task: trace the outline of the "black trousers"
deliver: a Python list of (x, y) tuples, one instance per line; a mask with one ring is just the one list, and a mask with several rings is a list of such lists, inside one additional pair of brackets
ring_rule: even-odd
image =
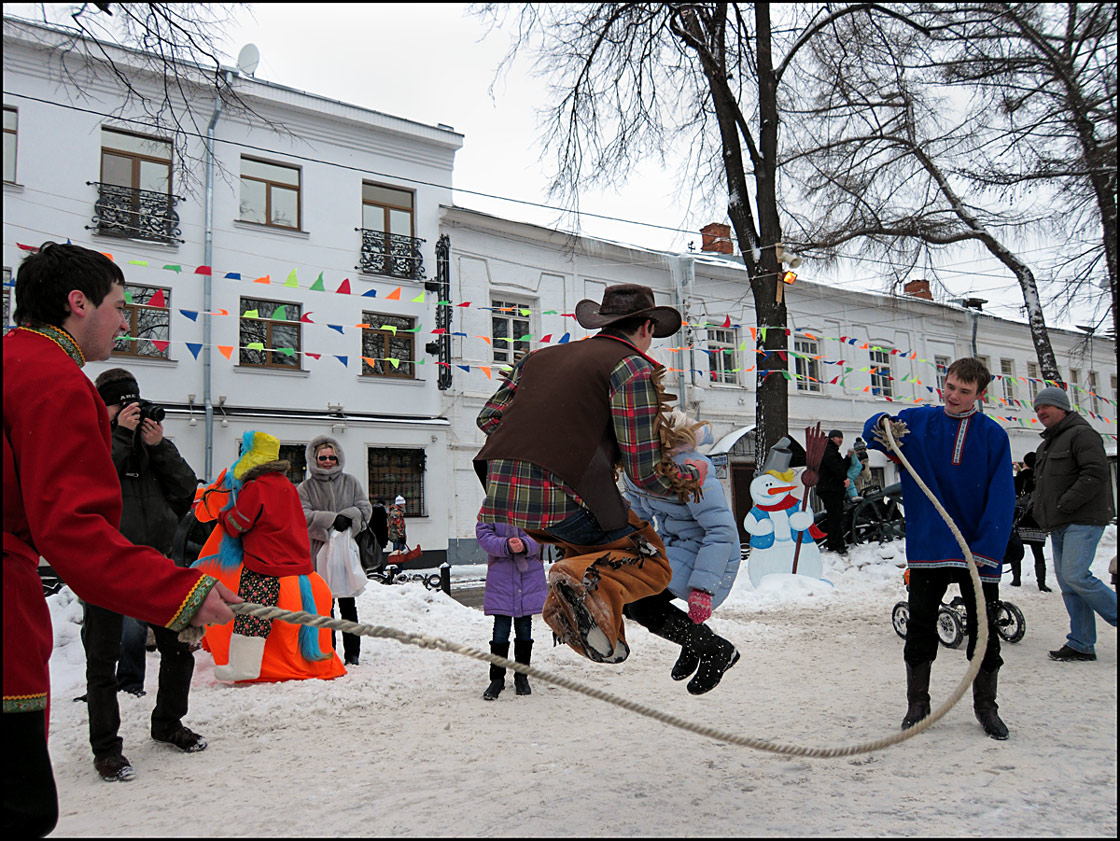
[(624, 605), (623, 610), (624, 615), (656, 634), (661, 628), (669, 615), (674, 612), (679, 613), (687, 618), (687, 614), (679, 608), (672, 604), (673, 594), (667, 589), (659, 593)]
[[(358, 620), (355, 597), (337, 599), (339, 613), (342, 619), (357, 623)], [(360, 653), (360, 642), (361, 638), (359, 635), (343, 632), (342, 636), (343, 640), (344, 657), (358, 657)], [(332, 646), (337, 652), (337, 642), (336, 632), (332, 631)], [(332, 604), (331, 616), (334, 617), (334, 609)]]
[(818, 488), (817, 495), (826, 509), (826, 523), (825, 530), (827, 534), (825, 545), (826, 549), (839, 552), (846, 552), (846, 543), (844, 537), (843, 516), (844, 504), (844, 492), (842, 487), (839, 493), (826, 492), (822, 493)]
[[(105, 608), (85, 603), (82, 636), (86, 651), (87, 700), (91, 747), (96, 759), (122, 753), (123, 741), (119, 735), (120, 720), (116, 671), (120, 650), (122, 616)], [(169, 737), (177, 731), (188, 711), (188, 700), (195, 659), (188, 645), (179, 641), (177, 633), (161, 626), (152, 625), (160, 660), (159, 682), (155, 708), (151, 717), (151, 734), (158, 738)]]
[[(973, 596), (973, 587), (968, 568), (939, 568), (927, 570), (911, 567), (909, 575), (909, 618), (903, 659), (912, 665), (935, 660), (939, 646), (939, 640), (936, 630), (937, 614), (948, 587), (953, 583), (959, 584), (966, 606), (967, 659), (972, 660), (977, 636), (977, 622)], [(989, 637), (981, 668), (988, 671), (998, 669), (1003, 663), (1000, 653), (1000, 638), (996, 628), (996, 604), (999, 599), (999, 584), (983, 582), (981, 588), (986, 603)]]
[(8, 761), (4, 763), (3, 782), (3, 833), (10, 838), (45, 836), (56, 827), (58, 816), (58, 804), (57, 791), (47, 747), (46, 730), (47, 710), (3, 713), (3, 744)]

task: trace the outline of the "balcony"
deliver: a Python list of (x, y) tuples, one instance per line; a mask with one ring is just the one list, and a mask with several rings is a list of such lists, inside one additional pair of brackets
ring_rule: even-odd
[(354, 268), (364, 272), (420, 281), (426, 277), (420, 247), (424, 239), (361, 228), (356, 228), (362, 235), (360, 263)]
[(99, 197), (95, 204), (95, 215), (87, 229), (102, 235), (150, 240), (168, 244), (184, 242), (177, 236), (181, 233), (178, 214), (172, 208), (181, 197), (159, 192), (149, 191), (98, 182), (86, 182), (97, 188)]

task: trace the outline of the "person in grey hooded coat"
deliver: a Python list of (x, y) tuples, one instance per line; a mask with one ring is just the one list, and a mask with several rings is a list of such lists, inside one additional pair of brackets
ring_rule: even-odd
[[(297, 488), (306, 519), (313, 564), (320, 549), (330, 538), (331, 532), (350, 530), (352, 535), (356, 535), (366, 527), (372, 514), (372, 506), (357, 478), (344, 472), (345, 460), (344, 453), (337, 440), (330, 436), (320, 434), (307, 444), (306, 453), (309, 475)], [(344, 661), (346, 665), (359, 665), (360, 637), (343, 632)], [(341, 618), (358, 622), (354, 598), (337, 598)]]

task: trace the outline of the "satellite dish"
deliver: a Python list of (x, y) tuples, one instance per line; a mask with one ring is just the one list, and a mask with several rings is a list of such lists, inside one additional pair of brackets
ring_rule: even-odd
[(260, 53), (257, 47), (253, 43), (249, 43), (242, 48), (237, 59), (237, 68), (240, 73), (253, 77), (260, 61)]

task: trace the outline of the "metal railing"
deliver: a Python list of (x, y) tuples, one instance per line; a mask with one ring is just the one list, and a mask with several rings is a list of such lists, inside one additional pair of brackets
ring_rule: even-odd
[(425, 274), (420, 246), (424, 239), (362, 228), (355, 228), (362, 236), (360, 260), (355, 269), (365, 272), (413, 280), (424, 280)]
[(179, 217), (173, 208), (176, 201), (183, 201), (181, 197), (170, 194), (127, 187), (99, 182), (87, 182), (88, 185), (97, 187), (99, 195), (94, 208), (95, 214), (86, 230), (94, 230), (100, 235), (145, 239), (166, 243), (185, 242), (180, 238)]

